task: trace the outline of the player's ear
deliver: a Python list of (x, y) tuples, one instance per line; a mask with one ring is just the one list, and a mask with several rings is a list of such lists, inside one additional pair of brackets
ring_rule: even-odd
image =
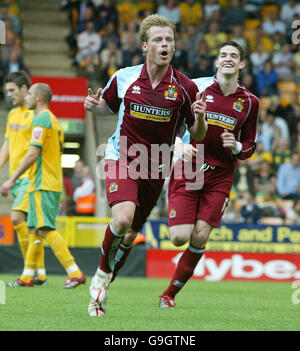
[(246, 63), (246, 61), (244, 60), (242, 60), (239, 65), (239, 69), (243, 69), (245, 67)]
[(146, 42), (142, 42), (142, 50), (144, 55), (146, 55), (147, 51), (147, 47), (148, 47)]

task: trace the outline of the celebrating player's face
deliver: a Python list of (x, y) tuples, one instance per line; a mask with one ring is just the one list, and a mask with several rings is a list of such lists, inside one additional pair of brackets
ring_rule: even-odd
[(7, 94), (7, 95), (11, 100), (13, 105), (16, 106), (23, 105), (24, 101), (24, 98), (27, 92), (27, 89), (25, 85), (20, 88), (14, 83), (13, 82), (9, 82), (7, 83), (6, 83), (5, 87)]
[(169, 65), (172, 59), (175, 49), (174, 35), (173, 30), (169, 27), (162, 27), (154, 26), (149, 29), (148, 36), (148, 41), (143, 43), (143, 47), (145, 54), (146, 52), (148, 62), (150, 62), (158, 66), (164, 66)]
[(240, 54), (238, 49), (232, 46), (228, 45), (229, 46), (224, 46), (220, 51), (216, 61), (216, 66), (218, 70), (219, 73), (227, 75), (233, 75), (238, 73), (240, 69), (244, 68), (245, 64), (245, 62), (240, 60)]

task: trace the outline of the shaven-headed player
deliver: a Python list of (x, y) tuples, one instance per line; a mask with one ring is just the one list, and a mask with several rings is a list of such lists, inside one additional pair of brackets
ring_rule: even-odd
[[(259, 109), (259, 99), (238, 82), (239, 71), (245, 67), (243, 50), (236, 42), (231, 41), (221, 44), (215, 64), (217, 69), (216, 77), (194, 79), (200, 92), (206, 91), (206, 118), (208, 125), (207, 133), (201, 144), (204, 144), (204, 185), (197, 190), (186, 190), (186, 184), (191, 181), (183, 177), (179, 179), (174, 179), (174, 172), (171, 176), (169, 186), (169, 221), (171, 241), (176, 246), (182, 246), (189, 241), (189, 246), (180, 258), (169, 286), (161, 295), (159, 303), (160, 307), (166, 308), (175, 306), (175, 296), (192, 276), (195, 268), (205, 250), (205, 246), (212, 228), (219, 226), (225, 208), (229, 199), (229, 194), (232, 186), (235, 163), (239, 159), (243, 160), (250, 157), (255, 150)], [(183, 160), (198, 152), (197, 143), (187, 131), (183, 137), (184, 142), (190, 144), (185, 146), (182, 142), (175, 146), (177, 152)], [(175, 169), (180, 166), (181, 159), (175, 165)]]
[(30, 240), (29, 247), (26, 255), (25, 266), (22, 276), (16, 281), (8, 285), (14, 287), (29, 287), (33, 286), (33, 277), (36, 264), (36, 254), (44, 237), (58, 259), (67, 272), (67, 279), (63, 287), (67, 289), (74, 288), (81, 284), (84, 284), (86, 280), (85, 276), (76, 263), (60, 233), (56, 229), (56, 217), (58, 212), (59, 202), (63, 186), (61, 159), (64, 138), (63, 131), (57, 119), (49, 109), (48, 106), (52, 97), (52, 92), (48, 84), (38, 83), (31, 86), (25, 99), (28, 108), (34, 110), (33, 120), (31, 124), (31, 139), (29, 149), (19, 166), (7, 181), (2, 185), (1, 190), (2, 195), (6, 196), (16, 181), (25, 172), (29, 169), (29, 177), (30, 181), (29, 192), (29, 207), (27, 223), (32, 240)]
[[(156, 162), (156, 170), (164, 168), (163, 159), (151, 159), (151, 146), (155, 144), (159, 146), (163, 144), (170, 146), (175, 142), (175, 137), (184, 119), (191, 134), (197, 140), (202, 140), (205, 135), (207, 127), (204, 117), (205, 103), (198, 98), (197, 103), (199, 113), (194, 116), (192, 105), (198, 92), (197, 85), (177, 71), (170, 65), (175, 49), (175, 24), (165, 17), (157, 15), (150, 15), (143, 20), (140, 29), (140, 36), (145, 57), (145, 64), (121, 69), (114, 74), (104, 89), (99, 89), (95, 96), (90, 92), (85, 101), (85, 108), (96, 114), (106, 114), (119, 112), (119, 119), (116, 131), (109, 141), (105, 157), (106, 161), (106, 190), (108, 201), (112, 209), (112, 221), (107, 227), (104, 240), (102, 244), (102, 252), (100, 264), (92, 280), (90, 288), (91, 299), (88, 310), (89, 316), (100, 316), (105, 314), (108, 295), (107, 291), (113, 275), (113, 271), (118, 271), (115, 262), (123, 253), (122, 264), (127, 255), (137, 234), (143, 226), (152, 209), (156, 204), (164, 183), (164, 179), (161, 174), (157, 179), (153, 179), (150, 170), (152, 162)], [(138, 156), (128, 152), (129, 148), (138, 144), (143, 146), (144, 158), (148, 162), (146, 167), (141, 167), (145, 177), (131, 177), (128, 168)], [(122, 142), (126, 139), (127, 146)]]
[[(9, 175), (11, 176), (16, 170), (25, 156), (28, 150), (31, 136), (31, 125), (33, 118), (33, 111), (29, 110), (25, 103), (25, 99), (31, 84), (30, 76), (24, 71), (17, 72), (13, 72), (7, 75), (4, 80), (5, 88), (7, 96), (11, 100), (13, 107), (8, 114), (6, 126), (5, 139), (0, 151), (0, 170), (8, 160), (9, 162)], [(27, 171), (19, 178), (11, 189), (11, 193), (13, 200), (10, 216), (15, 229), (22, 254), (25, 262), (25, 260), (29, 244), (29, 231), (26, 223), (29, 204), (28, 188), (29, 186), (29, 176)], [(44, 262), (44, 252), (43, 243), (41, 243), (37, 257), (37, 275), (34, 280), (36, 285), (47, 285), (46, 273)]]

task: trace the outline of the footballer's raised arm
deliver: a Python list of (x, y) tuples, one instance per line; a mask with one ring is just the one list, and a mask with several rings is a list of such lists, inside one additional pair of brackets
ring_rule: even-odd
[(105, 100), (101, 97), (102, 88), (99, 88), (96, 94), (95, 95), (90, 87), (88, 90), (88, 94), (85, 99), (84, 103), (84, 107), (86, 110), (91, 112), (97, 115), (106, 115), (111, 113), (111, 112), (107, 105)]

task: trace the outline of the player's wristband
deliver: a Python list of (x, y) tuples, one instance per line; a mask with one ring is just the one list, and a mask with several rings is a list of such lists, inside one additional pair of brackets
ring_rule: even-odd
[(241, 152), (242, 148), (242, 144), (241, 143), (237, 141), (236, 144), (237, 144), (237, 148), (234, 150), (232, 150), (232, 153), (235, 155)]

